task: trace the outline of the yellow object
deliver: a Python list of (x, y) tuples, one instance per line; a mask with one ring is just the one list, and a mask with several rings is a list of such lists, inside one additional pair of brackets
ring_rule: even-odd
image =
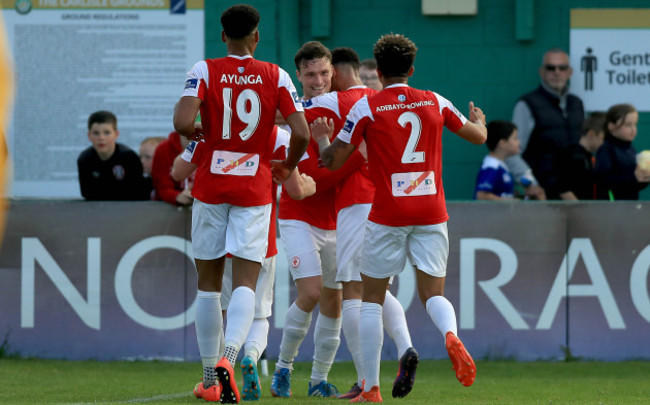
[(9, 48), (3, 18), (0, 10), (0, 245), (4, 231), (5, 217), (8, 210), (8, 204), (5, 199), (5, 190), (8, 179), (8, 150), (5, 135), (9, 120), (8, 114), (13, 97), (13, 74)]
[(641, 169), (650, 171), (650, 150), (645, 150), (643, 151), (637, 155), (637, 164)]

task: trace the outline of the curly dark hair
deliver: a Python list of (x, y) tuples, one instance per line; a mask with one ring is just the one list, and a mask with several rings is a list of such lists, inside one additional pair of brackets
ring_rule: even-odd
[(414, 43), (403, 35), (391, 33), (383, 36), (378, 40), (374, 46), (373, 51), (378, 67), (384, 77), (406, 77), (407, 72), (413, 64), (418, 49)]
[(226, 36), (235, 40), (244, 38), (255, 31), (259, 24), (260, 18), (260, 14), (254, 7), (247, 4), (237, 4), (225, 10), (221, 16), (221, 23)]

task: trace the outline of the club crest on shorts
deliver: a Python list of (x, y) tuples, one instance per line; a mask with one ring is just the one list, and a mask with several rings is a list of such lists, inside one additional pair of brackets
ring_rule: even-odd
[(293, 268), (297, 268), (300, 264), (300, 258), (296, 256), (294, 256), (291, 260), (291, 264)]

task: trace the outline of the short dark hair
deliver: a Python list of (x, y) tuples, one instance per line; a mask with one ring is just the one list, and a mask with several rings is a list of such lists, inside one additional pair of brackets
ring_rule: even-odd
[(260, 18), (260, 14), (253, 6), (246, 4), (237, 4), (226, 9), (221, 16), (221, 23), (226, 36), (232, 39), (242, 39), (255, 31), (259, 24)]
[(332, 65), (342, 64), (349, 65), (355, 70), (359, 69), (360, 62), (358, 54), (351, 48), (347, 47), (337, 47), (331, 51), (332, 57)]
[(486, 145), (489, 151), (494, 151), (501, 140), (507, 140), (517, 128), (513, 123), (508, 121), (495, 120), (491, 121), (487, 124), (487, 136)]
[(297, 52), (294, 57), (294, 61), (296, 68), (300, 71), (303, 64), (307, 61), (316, 59), (325, 58), (332, 62), (332, 54), (328, 48), (318, 41), (309, 41), (302, 45), (300, 49)]
[(603, 112), (596, 111), (598, 112), (593, 112), (583, 121), (582, 126), (582, 134), (585, 135), (591, 130), (597, 133), (604, 131), (606, 116), (607, 115)]
[(373, 58), (367, 58), (369, 59), (365, 59), (360, 62), (360, 67), (364, 67), (368, 69), (375, 70), (377, 69), (377, 63), (375, 59)]
[(605, 133), (611, 135), (608, 126), (609, 123), (613, 123), (614, 125), (619, 126), (619, 122), (624, 119), (627, 114), (637, 111), (635, 107), (631, 104), (616, 104), (609, 108), (606, 114), (606, 121), (604, 125), (604, 129)]
[(412, 66), (418, 49), (411, 40), (400, 34), (388, 34), (381, 37), (374, 46), (373, 53), (378, 65), (378, 69), (384, 77), (406, 77), (408, 71)]
[(115, 130), (117, 130), (117, 117), (110, 111), (103, 110), (101, 111), (97, 111), (91, 114), (88, 119), (88, 130), (90, 130), (93, 124), (97, 123), (100, 124), (107, 123), (112, 124)]

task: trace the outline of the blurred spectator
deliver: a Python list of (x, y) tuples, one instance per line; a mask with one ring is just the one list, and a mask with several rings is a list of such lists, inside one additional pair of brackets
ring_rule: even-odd
[[(539, 72), (541, 83), (535, 90), (522, 96), (514, 108), (512, 121), (518, 128), (522, 154), (510, 157), (506, 162), (517, 182), (528, 172), (528, 178), (534, 182), (527, 190), (527, 194), (532, 195), (539, 192), (537, 182), (545, 191), (548, 199), (559, 199), (559, 194), (554, 166), (557, 154), (570, 145), (578, 143), (584, 118), (584, 109), (582, 101), (576, 96), (569, 93), (568, 81), (572, 73), (568, 55), (560, 49), (554, 47), (545, 53)], [(529, 176), (531, 168), (533, 176)]]
[(595, 169), (598, 199), (621, 200), (639, 200), (639, 191), (647, 187), (650, 180), (650, 170), (645, 170), (637, 165), (636, 151), (632, 143), (636, 136), (639, 115), (634, 106), (627, 104), (620, 104), (610, 107), (605, 118), (605, 141), (596, 154), (596, 162)]
[(604, 139), (604, 133), (605, 113), (601, 112), (593, 112), (584, 122), (582, 128), (582, 133), (578, 144), (570, 145), (558, 154), (557, 166), (558, 188), (561, 199), (566, 200), (592, 200), (596, 198), (595, 177), (594, 173), (595, 153), (603, 143)]
[(83, 151), (77, 160), (79, 181), (82, 196), (87, 200), (144, 200), (149, 199), (149, 193), (144, 184), (143, 169), (138, 155), (131, 149), (125, 145), (117, 143), (119, 133), (116, 116), (108, 111), (98, 111), (91, 114), (88, 119), (88, 138), (92, 145)]
[(480, 200), (514, 200), (514, 182), (510, 172), (505, 163), (507, 157), (515, 155), (519, 153), (519, 143), (517, 129), (511, 122), (503, 121), (492, 121), (487, 124), (487, 131), (488, 133), (486, 143), (489, 153), (484, 159), (480, 170), (477, 177), (475, 193), (475, 199)]
[(155, 194), (153, 191), (153, 182), (151, 176), (153, 155), (158, 144), (167, 138), (161, 137), (146, 137), (141, 143), (139, 149), (139, 156), (143, 167), (144, 183), (145, 188), (149, 190), (150, 199), (155, 199)]
[(360, 62), (359, 71), (360, 78), (364, 85), (374, 90), (381, 91), (383, 87), (379, 79), (377, 71), (377, 62), (373, 59), (365, 59)]
[(140, 145), (139, 150), (139, 154), (140, 158), (143, 168), (144, 177), (151, 176), (152, 168), (152, 162), (154, 153), (157, 146), (167, 138), (160, 136), (158, 137), (148, 137), (143, 140)]
[(174, 205), (185, 206), (192, 204), (193, 200), (191, 193), (194, 178), (193, 174), (180, 181), (176, 181), (171, 177), (171, 172), (175, 158), (182, 153), (189, 143), (189, 139), (180, 135), (176, 132), (171, 132), (166, 140), (162, 141), (155, 150), (152, 166), (152, 176), (155, 193), (155, 199), (164, 201)]

